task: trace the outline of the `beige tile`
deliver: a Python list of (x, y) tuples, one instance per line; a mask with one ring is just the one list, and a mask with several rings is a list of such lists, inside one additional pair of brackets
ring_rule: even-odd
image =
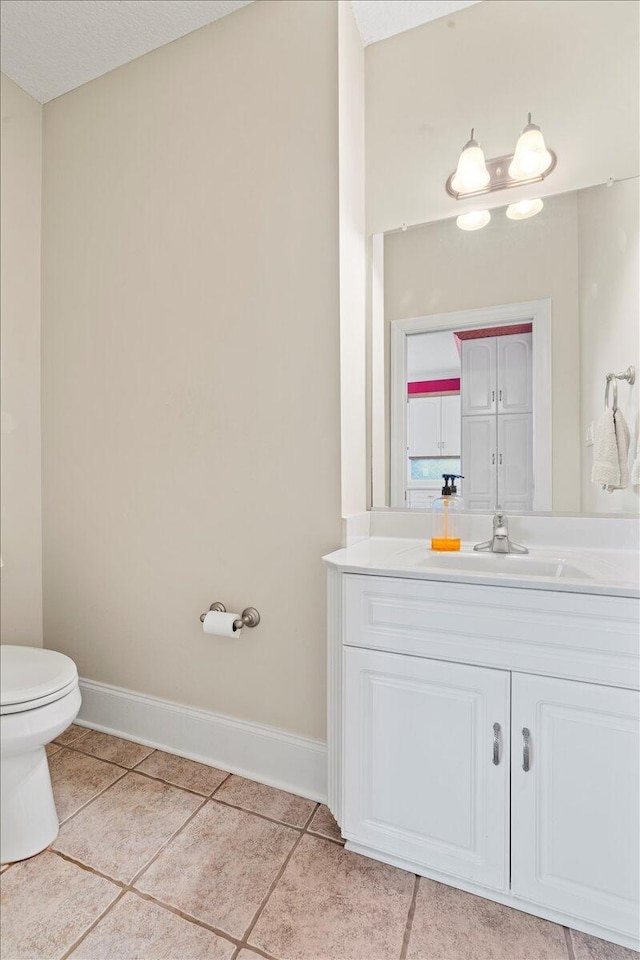
[(146, 747), (128, 740), (91, 730), (82, 740), (73, 746), (83, 752), (107, 761), (131, 768), (153, 752), (152, 748)]
[(61, 749), (59, 745), (54, 742), (54, 743), (47, 744), (45, 748), (48, 759)]
[(248, 939), (250, 944), (279, 957), (311, 960), (399, 960), (415, 879), (412, 874), (348, 851), (335, 843), (304, 835)]
[(638, 960), (640, 954), (633, 950), (571, 929), (570, 934), (573, 944), (575, 960)]
[(61, 745), (70, 745), (88, 733), (88, 729), (74, 724), (71, 724), (63, 733), (58, 736), (54, 742)]
[(264, 960), (263, 956), (256, 953), (248, 949), (243, 948), (239, 954), (236, 960)]
[(63, 956), (82, 934), (120, 893), (119, 887), (46, 851), (36, 857), (15, 864), (2, 878), (2, 957), (11, 960), (47, 960)]
[(450, 960), (462, 956), (467, 960), (567, 960), (568, 954), (563, 928), (547, 921), (421, 877), (419, 886), (408, 951), (408, 960)]
[(128, 774), (62, 826), (54, 848), (120, 881), (129, 882), (169, 838), (197, 808), (201, 801), (198, 797), (162, 783), (133, 773)]
[(205, 960), (230, 960), (235, 950), (234, 944), (197, 925), (186, 920), (167, 910), (129, 892), (98, 924), (71, 955), (76, 960), (113, 960), (118, 957), (130, 960)]
[(323, 804), (318, 809), (314, 816), (308, 829), (312, 832), (328, 838), (342, 842), (342, 836), (338, 825), (327, 806)]
[(136, 884), (137, 888), (178, 909), (236, 937), (241, 938), (298, 837), (295, 831), (228, 806), (210, 801), (141, 877)]
[(156, 751), (136, 767), (137, 770), (184, 788), (192, 790), (205, 796), (209, 796), (223, 781), (229, 774), (213, 767), (160, 751)]
[(215, 794), (216, 799), (294, 826), (303, 827), (315, 807), (314, 802), (272, 787), (234, 775), (229, 778)]
[(64, 749), (62, 749), (49, 761), (49, 766), (56, 807), (61, 823), (86, 803), (124, 775), (125, 771), (121, 768), (95, 758)]

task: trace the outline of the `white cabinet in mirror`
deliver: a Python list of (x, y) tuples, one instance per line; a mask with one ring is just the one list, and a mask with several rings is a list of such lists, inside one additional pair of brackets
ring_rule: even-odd
[(374, 423), (389, 416), (386, 445), (375, 444), (373, 506), (426, 508), (440, 492), (442, 472), (463, 474), (460, 490), (467, 510), (493, 510), (497, 505), (512, 511), (610, 513), (637, 514), (640, 501), (640, 486), (631, 482), (638, 441), (638, 382), (619, 384), (618, 408), (629, 429), (631, 443), (624, 458), (630, 478), (624, 487), (610, 492), (591, 480), (597, 422), (602, 415), (605, 378), (609, 371), (640, 366), (639, 313), (638, 179), (548, 197), (536, 217), (513, 221), (497, 209), (484, 230), (469, 233), (456, 228), (455, 217), (385, 235), (382, 256), (384, 323), (377, 333), (384, 342), (372, 354), (380, 359), (372, 374), (378, 406), (371, 411)]

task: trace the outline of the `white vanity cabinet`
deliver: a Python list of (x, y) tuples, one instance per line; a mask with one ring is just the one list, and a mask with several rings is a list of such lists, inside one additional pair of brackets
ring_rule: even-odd
[(630, 598), (363, 574), (329, 569), (329, 803), (347, 842), (347, 848), (629, 947), (638, 947), (640, 755), (638, 603)]

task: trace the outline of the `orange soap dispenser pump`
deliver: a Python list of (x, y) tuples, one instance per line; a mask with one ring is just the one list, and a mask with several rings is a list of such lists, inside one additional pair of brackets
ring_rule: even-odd
[(460, 551), (459, 520), (459, 512), (463, 509), (464, 505), (461, 497), (457, 496), (456, 480), (465, 478), (461, 475), (443, 475), (444, 485), (442, 489), (442, 496), (434, 500), (432, 504), (432, 512), (433, 520), (431, 546), (432, 550), (439, 551)]

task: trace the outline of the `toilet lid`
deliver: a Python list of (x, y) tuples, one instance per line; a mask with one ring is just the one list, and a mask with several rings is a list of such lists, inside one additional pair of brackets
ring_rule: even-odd
[(0, 706), (23, 704), (49, 697), (74, 683), (78, 675), (75, 663), (67, 656), (58, 652), (44, 649), (2, 644), (0, 648)]

